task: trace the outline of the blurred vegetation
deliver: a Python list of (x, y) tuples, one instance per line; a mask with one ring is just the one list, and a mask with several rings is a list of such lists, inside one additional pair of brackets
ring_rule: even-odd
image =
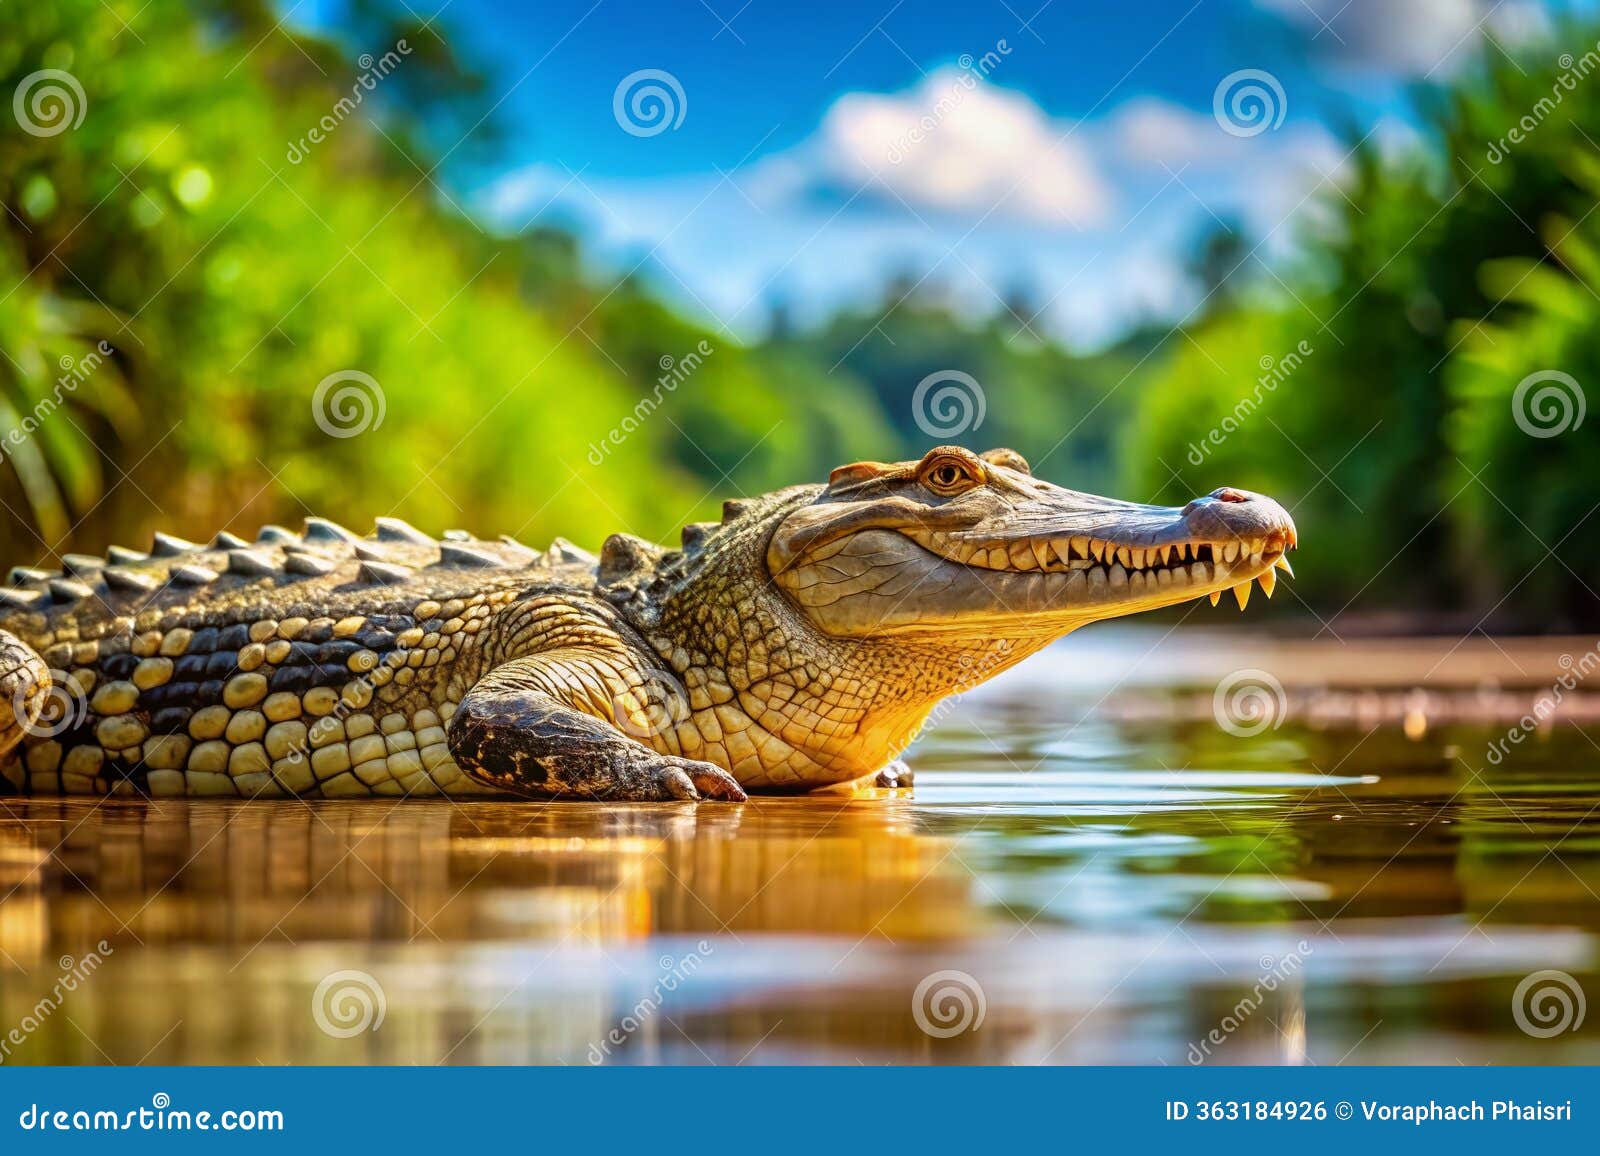
[[(912, 393), (928, 374), (959, 367), (984, 385), (984, 424), (957, 439), (980, 448), (1010, 443), (1058, 482), (1136, 499), (1179, 503), (1224, 483), (1271, 492), (1293, 507), (1304, 541), (1288, 606), (1390, 611), (1544, 629), (1596, 623), (1597, 532), (1584, 521), (1600, 501), (1596, 423), (1534, 438), (1516, 424), (1512, 395), (1528, 374), (1559, 369), (1581, 383), (1600, 380), (1600, 217), (1600, 84), (1580, 79), (1518, 145), (1489, 149), (1558, 87), (1558, 52), (1593, 45), (1600, 30), (1567, 24), (1511, 61), (1497, 53), (1466, 76), (1418, 93), (1426, 126), (1405, 149), (1354, 135), (1342, 187), (1325, 190), (1291, 264), (1258, 278), (1253, 239), (1231, 222), (1198, 239), (1188, 265), (1204, 300), (1181, 330), (1142, 329), (1097, 354), (1070, 351), (1040, 335), (1023, 291), (987, 320), (965, 318), (914, 276), (887, 285), (881, 305), (797, 333), (778, 316), (767, 340), (742, 346), (676, 310), (644, 284), (595, 274), (575, 237), (551, 228), (494, 236), (457, 207), (442, 164), (494, 157), (497, 125), (479, 121), (485, 80), (404, 9), (364, 0), (336, 40), (290, 30), (264, 0), (152, 0), (132, 32), (103, 0), (0, 7), (0, 92), (47, 68), (81, 81), (87, 110), (77, 128), (43, 136), (6, 126), (0, 158), (0, 432), (47, 413), (28, 436), (0, 442), (0, 512), (9, 563), (142, 540), (157, 526), (195, 537), (318, 513), (365, 525), (375, 513), (538, 540), (560, 533), (592, 546), (614, 529), (665, 539), (731, 494), (817, 479), (845, 460), (917, 455), (935, 442), (913, 419)], [(348, 369), (368, 374), (382, 387), (382, 423), (343, 439), (322, 432), (312, 398), (320, 382)], [(378, 55), (405, 39), (406, 58), (320, 141), (307, 139)], [(631, 422), (640, 400), (659, 412)]]

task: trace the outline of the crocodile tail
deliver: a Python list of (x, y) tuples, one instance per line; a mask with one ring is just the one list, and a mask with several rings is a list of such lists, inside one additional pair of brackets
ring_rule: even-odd
[(6, 764), (38, 718), (46, 704), (51, 686), (49, 669), (35, 650), (10, 633), (0, 630), (0, 768)]

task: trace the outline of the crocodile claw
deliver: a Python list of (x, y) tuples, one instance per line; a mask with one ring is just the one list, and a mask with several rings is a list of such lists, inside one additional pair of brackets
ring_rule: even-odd
[(659, 783), (671, 798), (696, 801), (704, 799), (738, 802), (746, 801), (747, 795), (739, 784), (729, 773), (710, 763), (687, 759), (668, 759), (659, 773)]

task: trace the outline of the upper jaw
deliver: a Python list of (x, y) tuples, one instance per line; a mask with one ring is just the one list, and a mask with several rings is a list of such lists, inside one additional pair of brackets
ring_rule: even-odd
[(1058, 593), (1061, 610), (1086, 610), (1092, 618), (1127, 613), (1210, 595), (1214, 604), (1223, 590), (1233, 588), (1241, 607), (1247, 602), (1252, 581), (1259, 581), (1269, 597), (1276, 586), (1275, 568), (1289, 569), (1284, 553), (1297, 545), (1297, 531), (1287, 511), (1269, 497), (1225, 488), (1180, 508), (1146, 506), (1075, 494), (1050, 509), (1028, 509), (996, 521), (957, 531), (908, 526), (900, 531), (934, 554), (980, 570), (1039, 575)]

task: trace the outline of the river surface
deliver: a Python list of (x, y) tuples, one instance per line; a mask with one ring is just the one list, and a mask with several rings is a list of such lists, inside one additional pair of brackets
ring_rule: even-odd
[[(1583, 1019), (1600, 980), (1600, 732), (1570, 724), (1539, 731), (1494, 764), (1485, 756), (1507, 724), (1300, 723), (1293, 711), (1257, 732), (1178, 712), (1111, 710), (1111, 689), (1189, 681), (1208, 693), (1215, 676), (1194, 668), (1195, 636), (1113, 629), (1084, 632), (956, 703), (914, 748), (915, 792), (757, 800), (742, 806), (390, 802), (257, 803), (0, 800), (0, 1061), (15, 1063), (1289, 1063), (1600, 1063), (1600, 1023)], [(1534, 685), (1559, 672), (1554, 653), (1521, 661)], [(1290, 685), (1315, 678), (1316, 647), (1296, 652)], [(1330, 666), (1364, 667), (1346, 643), (1324, 641)]]

